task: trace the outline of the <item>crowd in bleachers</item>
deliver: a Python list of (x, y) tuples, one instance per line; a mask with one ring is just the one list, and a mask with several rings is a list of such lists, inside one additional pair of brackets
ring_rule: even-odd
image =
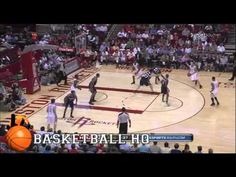
[[(100, 43), (100, 41), (104, 40), (107, 34), (110, 25), (103, 24), (97, 25), (98, 24), (91, 25), (87, 24), (85, 25), (71, 25), (67, 30), (59, 31), (52, 31), (51, 35), (49, 33), (39, 36), (36, 43), (43, 44), (51, 44), (61, 46), (59, 47), (75, 48), (76, 45), (79, 45), (80, 49), (77, 54), (73, 51), (71, 56), (67, 56), (58, 51), (50, 52), (44, 52), (44, 56), (39, 60), (39, 69), (41, 77), (41, 83), (44, 85), (48, 85), (54, 83), (56, 83), (58, 70), (63, 70), (64, 59), (75, 56), (79, 56), (80, 67), (88, 67), (92, 65), (96, 61), (97, 55), (97, 49)], [(75, 39), (79, 40), (75, 43)]]
[(19, 53), (19, 49), (16, 47), (8, 48), (0, 47), (0, 69), (5, 67), (6, 66), (10, 65), (10, 64), (14, 63), (20, 59), (20, 57), (18, 51)]
[[(162, 25), (154, 24), (150, 25), (134, 24), (130, 25), (126, 24), (120, 32), (119, 31), (116, 38), (107, 42), (104, 42), (105, 39), (111, 26), (106, 24), (76, 24), (68, 26), (67, 30), (56, 30), (52, 28), (50, 32), (42, 34), (30, 33), (26, 27), (21, 33), (14, 34), (11, 31), (5, 34), (2, 34), (0, 39), (1, 45), (10, 48), (14, 47), (20, 44), (19, 41), (26, 41), (24, 45), (33, 43), (40, 44), (52, 44), (64, 47), (73, 48), (79, 45), (81, 49), (78, 53), (84, 61), (80, 61), (85, 65), (91, 64), (94, 53), (97, 55), (101, 63), (108, 63), (131, 64), (136, 58), (141, 64), (154, 65), (158, 65), (162, 67), (184, 68), (183, 61), (190, 60), (196, 61), (200, 70), (213, 71), (227, 71), (232, 69), (233, 59), (229, 56), (225, 54), (225, 49), (224, 45), (228, 39), (228, 33), (233, 29), (232, 25), (224, 24), (213, 24), (209, 25), (205, 24), (190, 24), (180, 25), (170, 24)], [(10, 63), (12, 57), (6, 56), (0, 56), (0, 66), (2, 66)], [(80, 44), (76, 43), (76, 37), (80, 40)], [(84, 47), (86, 42), (88, 47)], [(84, 35), (86, 39), (82, 39)]]
[(99, 51), (101, 63), (114, 62), (122, 64), (129, 64), (136, 60), (140, 63), (150, 66), (155, 65), (168, 68), (185, 68), (185, 65), (181, 64), (185, 61), (192, 60), (196, 62), (199, 70), (212, 71), (227, 71), (232, 70), (233, 63), (233, 59), (225, 53), (225, 49), (224, 45), (228, 39), (228, 32), (233, 30), (232, 25), (205, 25), (201, 24), (197, 25), (190, 24), (184, 25), (140, 25), (130, 25), (126, 24), (123, 28), (117, 35), (116, 38), (106, 43), (101, 43)]
[[(6, 26), (6, 29), (1, 30), (0, 33), (0, 69), (3, 69), (0, 75), (0, 111), (12, 111), (16, 110), (19, 106), (26, 104), (26, 99), (24, 96), (24, 90), (21, 90), (23, 89), (19, 87), (17, 80), (23, 77), (23, 75), (20, 71), (17, 75), (13, 75), (13, 73), (8, 69), (4, 69), (6, 67), (20, 60), (20, 53), (24, 48), (25, 45), (28, 45), (32, 43), (31, 38), (31, 32), (30, 32), (28, 27), (23, 28), (19, 31), (14, 30), (11, 26)], [(13, 82), (13, 84), (9, 86), (9, 83), (7, 87), (4, 82)]]
[[(167, 141), (162, 145), (158, 145), (161, 143), (155, 142), (147, 144), (138, 144), (136, 143), (132, 144), (128, 143), (122, 144), (92, 144), (88, 142), (84, 144), (82, 142), (78, 144), (46, 144), (32, 145), (23, 153), (41, 153), (46, 154), (50, 153), (51, 154), (65, 153), (72, 154), (80, 154), (84, 153), (89, 154), (106, 154), (113, 153), (117, 154), (126, 153), (140, 153), (163, 154), (168, 154), (187, 153), (191, 153), (202, 154), (203, 150), (202, 146), (198, 146), (196, 150), (191, 150), (189, 144), (185, 144), (183, 149), (181, 149), (179, 144), (175, 143), (172, 148)], [(7, 132), (4, 125), (0, 129), (0, 153), (16, 153), (16, 152), (8, 148), (7, 144), (4, 141), (3, 137)], [(31, 125), (29, 129), (32, 135), (36, 133), (43, 135), (47, 133), (53, 135), (52, 129), (47, 130), (46, 132), (45, 127), (41, 127), (40, 131), (35, 131)], [(213, 149), (209, 148), (208, 153), (213, 153)], [(58, 131), (54, 133), (60, 134), (62, 133), (59, 129)]]
[[(61, 47), (75, 49), (77, 46), (74, 45), (78, 45), (82, 49), (77, 52), (79, 56), (81, 52), (82, 59), (86, 55), (84, 60), (86, 60), (90, 65), (91, 61), (88, 61), (88, 56), (92, 56), (99, 46), (101, 42), (105, 39), (111, 25), (105, 24), (81, 24), (79, 25), (76, 24), (72, 25), (68, 25), (67, 30), (56, 30), (52, 29), (52, 30), (46, 33), (41, 34), (41, 33), (30, 32), (28, 28), (24, 28), (21, 32), (15, 33), (12, 32), (12, 29), (10, 29), (4, 33), (1, 33), (0, 42), (1, 50), (5, 50), (10, 51), (4, 53), (0, 51), (0, 67), (3, 67), (14, 62), (18, 59), (18, 56), (15, 56), (20, 51), (14, 52), (8, 50), (10, 49), (16, 49), (23, 50), (26, 45), (35, 44), (49, 44), (56, 45)], [(79, 41), (78, 44), (75, 41), (76, 36)], [(9, 56), (13, 54), (14, 56)]]
[(24, 48), (25, 46), (33, 43), (32, 38), (32, 33), (28, 30), (30, 30), (29, 27), (22, 28), (21, 30), (15, 30), (10, 26), (5, 26), (5, 28), (0, 30), (0, 69), (12, 64), (13, 63), (17, 62), (20, 58), (20, 53)]
[(48, 85), (57, 83), (58, 79), (58, 75), (59, 71), (64, 71), (64, 61), (66, 57), (62, 54), (58, 52), (52, 51), (44, 51), (42, 55), (37, 62), (39, 76), (40, 82), (43, 85)]
[(25, 105), (26, 103), (26, 98), (24, 96), (24, 91), (19, 87), (18, 83), (13, 83), (11, 88), (7, 87), (4, 86), (2, 82), (0, 82), (0, 111), (12, 111), (17, 110), (15, 109), (20, 107), (18, 106)]
[(50, 33), (43, 34), (38, 36), (38, 41), (36, 41), (36, 43), (45, 44), (50, 44), (57, 45), (63, 47), (75, 47), (75, 37), (78, 36), (82, 35), (86, 35), (87, 41), (90, 45), (95, 46), (94, 49), (96, 48), (95, 44), (98, 44), (105, 39), (106, 36), (110, 27), (110, 25), (106, 24), (81, 24), (79, 25), (75, 24), (73, 25), (69, 25), (66, 29), (60, 30), (52, 29), (51, 33), (49, 34)]

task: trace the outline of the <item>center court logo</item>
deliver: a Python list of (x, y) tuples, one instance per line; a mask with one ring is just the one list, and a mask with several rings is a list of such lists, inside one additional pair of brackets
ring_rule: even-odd
[(73, 118), (64, 118), (60, 120), (64, 120), (68, 123), (72, 124), (72, 127), (77, 126), (79, 127), (77, 128), (82, 128), (84, 126), (89, 126), (98, 124), (107, 125), (116, 125), (116, 123), (115, 122), (103, 121), (91, 120), (93, 119), (89, 118), (82, 116), (83, 117)]

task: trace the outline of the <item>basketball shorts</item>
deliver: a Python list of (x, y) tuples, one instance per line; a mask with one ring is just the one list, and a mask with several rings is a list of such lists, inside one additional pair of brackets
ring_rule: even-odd
[(148, 86), (150, 85), (149, 79), (147, 78), (142, 77), (140, 81), (140, 85), (143, 86), (143, 85)]

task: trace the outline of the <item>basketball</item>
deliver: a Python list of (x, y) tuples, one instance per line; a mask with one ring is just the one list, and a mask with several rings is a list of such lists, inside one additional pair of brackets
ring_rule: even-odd
[(187, 75), (189, 77), (192, 75), (188, 72)]
[(32, 141), (32, 136), (29, 130), (26, 128), (22, 126), (15, 126), (11, 128), (10, 129), (6, 135), (6, 140), (9, 147), (10, 148), (19, 152), (21, 152), (28, 148), (30, 145)]

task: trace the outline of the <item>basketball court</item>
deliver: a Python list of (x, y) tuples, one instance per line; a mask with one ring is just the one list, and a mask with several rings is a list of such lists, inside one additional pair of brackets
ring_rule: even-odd
[[(150, 79), (156, 93), (152, 94), (149, 87), (141, 87), (138, 91), (137, 88), (140, 80), (136, 80), (136, 84), (131, 85), (132, 77), (131, 69), (115, 69), (115, 66), (103, 66), (96, 68), (79, 70), (69, 75), (70, 84), (74, 75), (79, 73), (81, 90), (77, 90), (78, 103), (74, 110), (74, 118), (70, 118), (70, 108), (67, 109), (66, 118), (62, 118), (64, 110), (64, 98), (70, 91), (70, 87), (61, 85), (59, 88), (55, 84), (48, 86), (43, 86), (40, 91), (32, 95), (26, 95), (28, 104), (15, 112), (18, 113), (26, 113), (29, 117), (30, 122), (37, 131), (42, 126), (46, 126), (46, 108), (51, 98), (56, 98), (57, 112), (59, 118), (57, 128), (63, 132), (74, 133), (74, 132), (83, 133), (119, 133), (116, 126), (117, 116), (120, 111), (121, 107), (125, 107), (129, 113), (133, 126), (129, 129), (129, 133), (190, 133), (194, 135), (194, 141), (189, 143), (192, 150), (195, 151), (198, 145), (202, 145), (205, 153), (209, 148), (213, 148), (215, 152), (230, 152), (235, 153), (235, 85), (231, 82), (227, 82), (231, 75), (230, 73), (200, 72), (200, 80), (203, 86), (203, 90), (194, 86), (187, 76), (187, 70), (173, 70), (168, 72), (170, 79), (169, 86), (170, 90), (169, 107), (161, 101), (160, 84), (155, 85), (154, 78)], [(220, 82), (219, 97), (220, 106), (211, 106), (210, 94), (211, 86), (210, 84), (212, 76), (216, 76), (216, 79)], [(89, 105), (88, 102), (91, 94), (88, 89), (88, 84), (97, 72), (101, 73), (97, 83), (97, 94), (95, 98), (97, 100), (94, 105)], [(8, 123), (10, 113), (1, 113), (1, 123)]]

